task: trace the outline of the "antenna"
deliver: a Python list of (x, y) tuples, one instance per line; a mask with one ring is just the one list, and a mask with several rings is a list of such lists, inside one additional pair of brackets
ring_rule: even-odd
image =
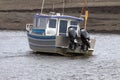
[(64, 14), (65, 2), (65, 0), (63, 0), (63, 14)]
[(82, 7), (81, 13), (80, 14), (80, 18), (82, 16), (83, 12), (87, 2), (88, 1), (84, 0)]
[(41, 14), (42, 14), (44, 6), (44, 1), (46, 0), (43, 0), (42, 3), (41, 10)]
[(53, 7), (52, 5), (53, 13), (55, 8), (54, 3), (53, 2)]

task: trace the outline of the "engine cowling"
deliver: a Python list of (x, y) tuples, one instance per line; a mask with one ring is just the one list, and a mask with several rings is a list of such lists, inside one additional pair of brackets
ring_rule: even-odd
[(81, 30), (80, 28), (81, 35), (82, 47), (81, 45), (82, 50), (88, 50), (89, 47), (90, 49), (90, 36), (88, 32), (83, 28)]
[(77, 34), (74, 28), (73, 27), (69, 27), (68, 29), (68, 33), (70, 41), (69, 47), (71, 50), (75, 50), (77, 45)]

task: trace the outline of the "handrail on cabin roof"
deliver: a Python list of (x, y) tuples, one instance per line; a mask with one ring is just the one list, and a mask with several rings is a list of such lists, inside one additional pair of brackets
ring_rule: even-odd
[(72, 16), (64, 15), (40, 15), (36, 14), (35, 17), (36, 18), (56, 18), (69, 19), (73, 19), (79, 21), (84, 21), (84, 18), (80, 18)]

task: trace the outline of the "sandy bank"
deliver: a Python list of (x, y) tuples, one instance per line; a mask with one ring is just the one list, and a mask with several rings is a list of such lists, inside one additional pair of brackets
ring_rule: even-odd
[[(33, 19), (33, 15), (36, 13), (40, 13), (40, 11), (41, 1), (37, 0), (36, 1), (22, 0), (10, 0), (12, 1), (4, 0), (0, 0), (0, 29), (4, 29), (21, 30), (25, 30), (25, 27), (26, 23), (32, 23)], [(94, 0), (94, 4), (92, 0), (90, 0), (87, 5), (88, 7), (89, 13), (89, 17), (87, 27), (88, 25), (87, 29), (90, 31), (99, 32), (119, 32), (120, 30), (120, 11), (120, 1), (118, 0)], [(78, 0), (67, 0), (65, 8), (65, 14), (70, 15), (76, 16), (79, 17), (81, 9), (82, 1)], [(55, 6), (56, 7), (55, 12), (62, 12), (61, 6), (62, 4), (62, 0), (59, 1), (53, 0), (50, 1), (46, 2), (45, 7), (50, 9), (43, 10), (45, 11), (43, 12), (48, 12), (52, 10), (51, 8), (54, 1), (56, 3)]]
[[(120, 11), (116, 9), (120, 9), (120, 7), (96, 7), (94, 8), (88, 8), (90, 13), (89, 16), (88, 22), (87, 27), (88, 25), (87, 29), (90, 31), (94, 31), (96, 32), (99, 31), (97, 32), (102, 31), (106, 31), (113, 32), (120, 31), (120, 17), (119, 19), (120, 15)], [(25, 30), (25, 27), (26, 23), (32, 23), (33, 17), (33, 16), (36, 12), (40, 12), (40, 10), (19, 10), (15, 11), (10, 10), (8, 11), (4, 11), (2, 12), (1, 10), (0, 15), (0, 29), (10, 29), (17, 30), (15, 29)], [(80, 13), (81, 8), (69, 8), (65, 9), (66, 14), (77, 16), (79, 16), (79, 11)], [(56, 11), (60, 11), (62, 9), (56, 9)], [(45, 12), (47, 12), (50, 10), (45, 10)]]

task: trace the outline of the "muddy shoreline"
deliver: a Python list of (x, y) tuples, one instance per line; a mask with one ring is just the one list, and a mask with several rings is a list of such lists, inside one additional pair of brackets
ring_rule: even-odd
[[(120, 33), (120, 17), (119, 19), (120, 15), (120, 10), (119, 12), (120, 6), (114, 6), (108, 7), (104, 6), (106, 7), (88, 7), (89, 13), (89, 17), (87, 27), (88, 25), (87, 29), (89, 32), (96, 33)], [(32, 23), (34, 14), (39, 13), (40, 13), (40, 9), (29, 9), (27, 10), (0, 10), (0, 30), (25, 30), (25, 27), (27, 23)], [(70, 15), (79, 17), (81, 9), (80, 7), (75, 7), (77, 8), (66, 8), (65, 11), (65, 15)], [(62, 9), (60, 8), (56, 9), (55, 8), (55, 12), (62, 12)], [(44, 13), (49, 12), (52, 10), (50, 9), (46, 9), (45, 8)], [(82, 23), (81, 28), (83, 25)]]

